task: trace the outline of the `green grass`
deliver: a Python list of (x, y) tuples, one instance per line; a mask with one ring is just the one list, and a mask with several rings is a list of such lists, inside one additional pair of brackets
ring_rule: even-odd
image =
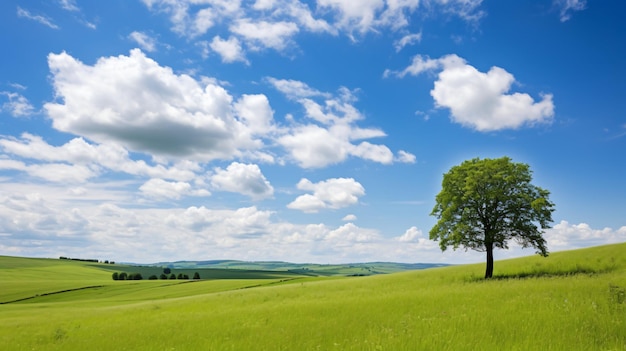
[[(88, 280), (89, 284), (100, 282), (103, 287), (45, 296), (18, 303), (0, 305), (0, 345), (8, 345), (7, 350), (626, 350), (626, 243), (553, 254), (546, 258), (536, 256), (495, 262), (494, 279), (487, 281), (480, 279), (484, 271), (484, 264), (449, 267), (366, 277), (300, 278), (209, 280), (182, 284), (166, 281), (112, 282), (108, 272)], [(4, 258), (0, 258), (2, 286), (0, 296), (5, 296), (4, 288), (21, 280), (18, 272), (5, 273)], [(79, 264), (61, 269), (75, 270), (83, 279), (94, 267)], [(31, 271), (31, 282), (37, 276)]]

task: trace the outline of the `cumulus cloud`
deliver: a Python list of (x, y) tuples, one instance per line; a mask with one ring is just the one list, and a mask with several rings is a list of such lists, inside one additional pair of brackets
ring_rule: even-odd
[(288, 150), (291, 158), (304, 168), (317, 168), (341, 162), (351, 156), (389, 165), (394, 162), (393, 152), (385, 145), (373, 144), (367, 141), (357, 141), (387, 136), (382, 130), (374, 128), (359, 128), (356, 123), (365, 118), (354, 105), (357, 99), (353, 92), (346, 88), (340, 88), (336, 96), (312, 88), (302, 82), (267, 78), (268, 82), (291, 99), (300, 103), (304, 109), (305, 121), (296, 124), (288, 131), (277, 139), (278, 143)]
[(448, 55), (435, 60), (417, 54), (410, 66), (400, 72), (386, 71), (385, 76), (395, 75), (401, 77), (408, 74), (415, 75), (425, 72), (439, 70), (438, 76), (431, 93), (437, 107), (450, 109), (452, 121), (482, 132), (506, 129), (517, 129), (523, 126), (531, 126), (542, 123), (550, 123), (554, 115), (554, 105), (551, 94), (543, 94), (540, 101), (536, 101), (527, 93), (510, 92), (512, 85), (516, 82), (514, 76), (502, 68), (493, 66), (488, 72), (481, 72), (456, 55)]
[(211, 178), (211, 182), (212, 186), (219, 190), (239, 193), (251, 197), (252, 199), (259, 200), (273, 196), (274, 189), (262, 173), (258, 165), (252, 164), (245, 164), (233, 162), (225, 169), (217, 168)]
[(384, 0), (366, 0), (357, 2), (348, 0), (318, 0), (318, 5), (322, 8), (328, 8), (332, 10), (336, 13), (337, 21), (335, 25), (343, 29), (350, 31), (356, 30), (362, 33), (371, 29), (377, 17), (377, 13), (384, 8)]
[[(356, 36), (387, 29), (396, 32), (401, 32), (411, 24), (412, 15), (418, 11), (431, 13), (435, 12), (458, 17), (465, 21), (474, 23), (485, 14), (480, 10), (481, 0), (433, 0), (429, 1), (409, 0), (363, 0), (359, 1), (341, 0), (319, 0), (315, 2), (315, 8), (311, 9), (309, 2), (298, 0), (260, 0), (248, 2), (208, 0), (204, 1), (186, 0), (142, 0), (150, 10), (168, 15), (174, 33), (193, 39), (205, 35), (210, 29), (216, 26), (227, 29), (229, 37), (236, 38), (246, 45), (237, 47), (231, 38), (226, 41), (214, 41), (214, 51), (220, 52), (225, 61), (228, 56), (223, 53), (232, 54), (234, 50), (241, 50), (241, 54), (237, 55), (239, 62), (248, 50), (257, 51), (269, 49), (281, 52), (288, 48), (297, 47), (295, 36), (303, 32), (333, 35), (344, 33), (353, 40), (357, 40)], [(398, 50), (419, 40), (419, 33), (400, 38), (396, 43)]]
[[(118, 145), (112, 144), (91, 144), (80, 138), (75, 138), (60, 146), (53, 146), (44, 141), (41, 137), (24, 133), (21, 139), (6, 137), (0, 137), (0, 148), (4, 153), (26, 159), (32, 160), (34, 164), (47, 163), (58, 164), (62, 163), (80, 166), (84, 169), (91, 169), (92, 173), (82, 172), (76, 174), (83, 174), (89, 177), (77, 178), (85, 180), (106, 169), (116, 172), (122, 172), (132, 175), (187, 181), (195, 178), (195, 172), (201, 169), (197, 163), (189, 161), (181, 161), (169, 167), (159, 164), (151, 165), (142, 160), (132, 160), (127, 150)], [(26, 167), (20, 167), (21, 170), (29, 173), (34, 168)]]
[[(0, 233), (6, 233), (0, 243), (0, 252), (24, 256), (47, 257), (56, 257), (60, 254), (71, 256), (104, 258), (137, 262), (151, 262), (182, 259), (202, 259), (283, 260), (294, 262), (333, 262), (340, 263), (379, 260), (414, 261), (416, 253), (413, 249), (400, 252), (407, 244), (383, 238), (375, 229), (359, 227), (351, 223), (335, 227), (322, 224), (296, 224), (277, 220), (271, 211), (262, 210), (253, 206), (233, 209), (211, 209), (204, 207), (171, 208), (167, 209), (130, 207), (126, 208), (110, 203), (111, 197), (92, 202), (67, 200), (60, 195), (63, 191), (53, 194), (50, 187), (39, 188), (45, 192), (22, 192), (23, 188), (0, 193)], [(112, 194), (103, 191), (104, 196)]]
[(416, 156), (410, 153), (403, 150), (399, 150), (397, 155), (396, 158), (397, 161), (403, 163), (415, 163), (416, 161)]
[(52, 75), (52, 79), (58, 102), (45, 103), (44, 107), (52, 121), (54, 129), (84, 136), (99, 143), (119, 144), (132, 151), (148, 153), (168, 158), (184, 157), (203, 161), (231, 158), (246, 149), (256, 149), (263, 144), (258, 140), (252, 140), (244, 125), (232, 116), (232, 98), (224, 88), (212, 82), (204, 85), (187, 75), (178, 75), (148, 58), (138, 49), (133, 49), (129, 56), (103, 57), (92, 66), (86, 65), (64, 52), (60, 54), (50, 54), (48, 60)]
[(279, 51), (287, 47), (292, 36), (296, 34), (299, 30), (298, 26), (292, 22), (283, 21), (279, 22), (257, 21), (253, 21), (249, 19), (243, 19), (235, 22), (230, 26), (230, 31), (242, 37), (252, 49), (259, 50), (265, 48), (270, 48)]
[(572, 224), (567, 221), (563, 220), (550, 229), (546, 230), (545, 237), (551, 251), (571, 249), (615, 243), (626, 242), (626, 225), (616, 229), (607, 227), (600, 229), (594, 229), (586, 223)]
[(27, 164), (23, 162), (14, 160), (0, 159), (0, 169), (25, 172), (31, 176), (51, 182), (64, 183), (83, 183), (92, 178), (98, 175), (97, 171), (89, 167), (82, 165), (73, 165), (61, 163), (31, 164)]
[[(399, 162), (414, 162), (414, 156), (402, 150), (395, 156), (387, 146), (371, 143), (368, 139), (385, 136), (384, 132), (375, 128), (360, 128), (357, 123), (365, 118), (355, 107), (356, 93), (341, 87), (336, 95), (319, 91), (301, 82), (268, 78), (267, 81), (303, 107), (303, 118), (291, 119), (288, 125), (278, 125), (274, 119), (274, 112), (267, 97), (261, 94), (243, 94), (236, 100), (212, 79), (197, 80), (184, 74), (176, 74), (147, 57), (137, 48), (128, 56), (104, 57), (92, 65), (86, 65), (66, 53), (48, 55), (56, 99), (45, 104), (44, 108), (56, 129), (80, 136), (57, 146), (49, 144), (39, 136), (26, 133), (19, 137), (0, 137), (0, 157), (4, 157), (3, 168), (26, 173), (32, 176), (54, 181), (84, 182), (94, 177), (113, 172), (146, 178), (141, 193), (152, 194), (157, 179), (180, 186), (200, 177), (209, 161), (216, 160), (247, 159), (270, 163), (292, 161), (304, 168), (315, 168), (343, 162), (350, 156), (384, 164)], [(233, 190), (257, 198), (263, 198), (273, 194), (270, 186)], [(190, 196), (195, 193), (176, 192)], [(232, 188), (219, 184), (227, 191)]]
[(342, 218), (342, 221), (345, 221), (352, 222), (357, 220), (357, 216), (353, 214), (348, 214)]
[[(200, 260), (211, 259), (279, 260), (298, 262), (338, 263), (379, 261), (464, 263), (473, 262), (484, 262), (484, 253), (462, 250), (441, 252), (436, 241), (427, 240), (425, 232), (413, 226), (396, 237), (385, 237), (376, 229), (359, 227), (351, 222), (336, 227), (324, 224), (297, 224), (279, 220), (273, 212), (253, 207), (226, 209), (210, 209), (202, 206), (176, 207), (164, 209), (135, 206), (128, 197), (128, 206), (115, 205), (125, 200), (109, 188), (96, 189), (99, 185), (91, 184), (68, 191), (66, 184), (55, 186), (14, 183), (6, 186), (0, 197), (0, 229), (3, 239), (0, 243), (0, 251), (20, 256), (55, 257), (61, 254), (70, 256), (104, 258), (137, 262), (152, 262), (183, 259)], [(551, 252), (561, 250), (626, 241), (626, 228), (595, 228), (583, 223), (573, 224), (563, 220), (545, 233)], [(532, 255), (532, 251), (513, 247), (509, 250), (499, 250), (496, 254), (498, 258)]]
[(424, 249), (433, 249), (438, 248), (438, 244), (428, 238), (428, 235), (425, 235), (421, 230), (414, 226), (408, 229), (400, 236), (394, 238), (396, 241), (404, 243), (409, 243), (417, 245)]
[(172, 24), (172, 30), (178, 34), (190, 37), (196, 37), (204, 34), (218, 22), (229, 19), (236, 18), (241, 10), (241, 1), (201, 1), (201, 2), (190, 0), (143, 0), (144, 4), (150, 9), (167, 14)]
[(215, 36), (209, 45), (211, 49), (217, 53), (221, 56), (222, 62), (226, 63), (230, 63), (238, 61), (243, 62), (249, 65), (249, 63), (245, 57), (240, 41), (235, 37), (230, 37), (227, 39), (223, 39), (219, 36)]
[(288, 208), (300, 210), (309, 213), (314, 213), (326, 208), (333, 209), (342, 208), (357, 204), (360, 197), (365, 195), (365, 191), (362, 185), (352, 178), (333, 178), (313, 184), (310, 180), (303, 178), (297, 185), (298, 190), (311, 191), (312, 193), (302, 195), (296, 198), (294, 201), (287, 205)]
[(179, 199), (184, 196), (190, 195), (191, 196), (207, 196), (211, 195), (209, 191), (205, 189), (193, 189), (191, 185), (187, 182), (166, 181), (162, 179), (151, 179), (144, 183), (139, 189), (147, 197), (158, 199)]
[(233, 107), (236, 114), (252, 135), (266, 135), (275, 130), (273, 115), (274, 113), (266, 96), (261, 94), (253, 94), (255, 95), (244, 94), (234, 105)]

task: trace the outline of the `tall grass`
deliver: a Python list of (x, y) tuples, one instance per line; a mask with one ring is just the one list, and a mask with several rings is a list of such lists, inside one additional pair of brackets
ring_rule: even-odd
[[(626, 303), (623, 296), (626, 285), (626, 244), (552, 254), (549, 258), (532, 257), (497, 262), (495, 274), (499, 278), (486, 281), (475, 278), (482, 274), (484, 265), (469, 265), (377, 276), (318, 280), (311, 278), (236, 290), (237, 286), (218, 288), (219, 281), (163, 286), (148, 282), (104, 288), (101, 296), (75, 294), (71, 299), (60, 298), (32, 303), (0, 305), (0, 345), (10, 345), (10, 350), (626, 350)], [(171, 296), (154, 291), (172, 291)]]

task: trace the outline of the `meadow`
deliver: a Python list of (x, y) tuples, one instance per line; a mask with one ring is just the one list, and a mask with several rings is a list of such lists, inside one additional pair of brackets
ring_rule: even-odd
[[(6, 345), (6, 350), (626, 350), (626, 243), (579, 250), (553, 253), (547, 258), (533, 256), (496, 262), (493, 279), (486, 281), (481, 278), (484, 272), (484, 264), (454, 266), (363, 277), (313, 277), (290, 274), (271, 276), (249, 276), (242, 279), (206, 279), (191, 282), (174, 280), (111, 281), (111, 272), (117, 267), (53, 260), (0, 257), (0, 303), (30, 296), (27, 300), (0, 304), (0, 345)], [(45, 292), (69, 290), (48, 296)]]

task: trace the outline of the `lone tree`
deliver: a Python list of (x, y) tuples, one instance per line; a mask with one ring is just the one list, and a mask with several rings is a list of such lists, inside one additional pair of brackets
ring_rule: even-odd
[(513, 239), (524, 248), (533, 247), (544, 257), (548, 255), (543, 229), (550, 228), (554, 205), (548, 198), (550, 192), (532, 184), (532, 172), (527, 164), (512, 162), (508, 156), (496, 159), (472, 159), (453, 167), (443, 176), (442, 189), (436, 197), (436, 203), (431, 214), (439, 219), (430, 232), (430, 240), (438, 240), (443, 252), (451, 245), (455, 250), (460, 246), (482, 252), (486, 252), (486, 265), (485, 278), (491, 278), (493, 274), (493, 248), (508, 249), (508, 241)]

